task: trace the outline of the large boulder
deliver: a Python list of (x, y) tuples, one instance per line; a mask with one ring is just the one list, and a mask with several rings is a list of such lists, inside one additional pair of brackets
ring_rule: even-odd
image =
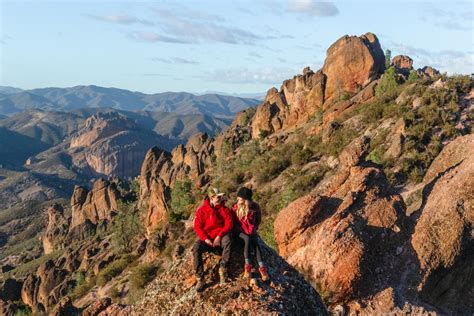
[(408, 75), (413, 68), (413, 61), (409, 56), (403, 55), (398, 55), (394, 57), (393, 58), (391, 62), (391, 66), (395, 67), (396, 70), (401, 73), (405, 75)]
[(430, 168), (430, 173), (426, 177), (428, 182), (423, 191), (423, 199), (418, 220), (412, 238), (411, 243), (419, 261), (421, 278), (421, 282), (418, 287), (423, 298), (433, 304), (442, 308), (460, 313), (474, 310), (474, 245), (474, 161), (472, 135), (458, 138), (445, 148), (436, 159)]
[(367, 33), (359, 37), (346, 35), (342, 37), (329, 47), (327, 51), (327, 56), (322, 71), (327, 77), (325, 85), (325, 100), (338, 98), (344, 93), (355, 93), (358, 89), (362, 88), (383, 73), (385, 66), (385, 58), (377, 37), (371, 33)]
[(393, 190), (383, 172), (377, 166), (365, 163), (363, 159), (367, 150), (367, 138), (362, 138), (354, 141), (339, 157), (340, 165), (337, 173), (321, 192), (308, 195), (296, 200), (280, 212), (274, 224), (275, 238), (281, 255), (291, 264), (300, 270), (305, 272), (316, 288), (330, 303), (337, 303), (374, 294), (393, 282), (392, 277), (397, 274), (393, 258), (403, 239), (401, 227), (405, 226), (404, 204), (402, 198)]

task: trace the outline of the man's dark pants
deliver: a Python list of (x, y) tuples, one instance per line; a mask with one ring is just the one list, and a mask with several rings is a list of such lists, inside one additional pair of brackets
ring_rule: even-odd
[(197, 277), (203, 278), (204, 274), (203, 263), (202, 254), (206, 252), (215, 252), (217, 249), (222, 251), (220, 266), (226, 269), (228, 263), (230, 259), (231, 251), (231, 239), (229, 233), (221, 238), (221, 247), (212, 247), (208, 245), (203, 241), (198, 238), (195, 243), (193, 247), (194, 267), (195, 272)]

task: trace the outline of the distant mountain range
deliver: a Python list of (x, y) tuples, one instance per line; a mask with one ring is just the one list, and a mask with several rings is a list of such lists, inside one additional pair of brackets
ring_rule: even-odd
[(29, 109), (37, 109), (63, 111), (85, 108), (107, 107), (121, 110), (134, 111), (171, 112), (179, 114), (199, 114), (230, 119), (238, 112), (258, 104), (260, 100), (256, 99), (214, 94), (196, 95), (184, 92), (168, 92), (153, 94), (147, 94), (122, 89), (101, 87), (91, 85), (87, 86), (78, 86), (67, 88), (46, 88), (25, 90), (9, 87), (0, 87), (0, 115), (11, 115)]

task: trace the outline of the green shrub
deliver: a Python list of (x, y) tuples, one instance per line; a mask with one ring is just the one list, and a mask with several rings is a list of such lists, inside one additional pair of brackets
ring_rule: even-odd
[(113, 241), (117, 247), (118, 247), (123, 251), (130, 253), (132, 250), (132, 243), (135, 237), (142, 233), (143, 231), (142, 221), (140, 219), (139, 212), (135, 207), (135, 203), (126, 203), (119, 200), (117, 214), (113, 219), (112, 229), (113, 231)]
[(96, 285), (96, 279), (95, 277), (91, 277), (89, 280), (84, 282), (80, 284), (75, 287), (72, 294), (71, 293), (71, 298), (74, 299), (80, 298), (89, 293), (92, 288)]
[(454, 89), (457, 93), (469, 93), (472, 87), (472, 81), (469, 75), (456, 75), (449, 77), (446, 81), (447, 85), (450, 89)]
[(408, 77), (407, 82), (412, 83), (420, 79), (416, 71), (415, 70), (411, 70)]
[(120, 297), (121, 293), (119, 289), (115, 286), (111, 288), (110, 288), (108, 292), (108, 296), (114, 300), (118, 299)]
[(145, 263), (137, 266), (132, 269), (131, 274), (129, 278), (130, 286), (135, 288), (138, 289), (142, 288), (154, 278), (156, 274), (157, 268), (155, 265)]
[(390, 99), (395, 97), (397, 93), (397, 89), (398, 85), (396, 77), (396, 72), (394, 67), (389, 67), (385, 72), (380, 79), (380, 80), (375, 89), (375, 95), (380, 98), (383, 98)]
[(273, 155), (267, 159), (260, 159), (260, 164), (254, 168), (256, 179), (259, 183), (267, 182), (275, 178), (284, 170), (289, 166), (291, 162), (289, 158), (284, 155)]
[(185, 180), (175, 182), (174, 186), (171, 191), (170, 206), (171, 210), (168, 214), (168, 219), (172, 224), (182, 219), (188, 218), (190, 214), (189, 212), (189, 208), (195, 201), (195, 197), (192, 191), (192, 182), (188, 179), (183, 179)]
[(99, 286), (103, 286), (112, 279), (117, 276), (121, 274), (130, 264), (135, 258), (131, 255), (127, 255), (111, 263), (107, 266), (101, 271), (99, 273), (97, 276), (97, 283)]

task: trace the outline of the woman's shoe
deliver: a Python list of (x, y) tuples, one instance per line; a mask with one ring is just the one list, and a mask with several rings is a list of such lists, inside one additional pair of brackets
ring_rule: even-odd
[(265, 281), (269, 280), (269, 277), (265, 267), (261, 266), (260, 268), (259, 266), (259, 271), (261, 275), (263, 281)]
[(244, 269), (244, 277), (246, 278), (250, 278), (251, 274), (252, 267), (251, 264), (245, 264)]

